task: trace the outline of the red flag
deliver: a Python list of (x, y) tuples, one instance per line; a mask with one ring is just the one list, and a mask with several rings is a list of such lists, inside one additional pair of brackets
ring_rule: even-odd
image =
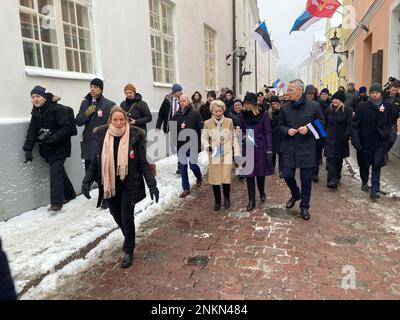
[(332, 17), (337, 10), (341, 5), (337, 0), (308, 0), (307, 5), (307, 9), (311, 15), (315, 17), (328, 18), (332, 18)]

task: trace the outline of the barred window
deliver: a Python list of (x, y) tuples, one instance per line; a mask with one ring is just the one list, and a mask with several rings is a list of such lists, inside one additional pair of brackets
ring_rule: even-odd
[(20, 0), (20, 20), (24, 54), (26, 66), (64, 71), (92, 74), (94, 71), (94, 67), (91, 19), (90, 11), (89, 0)]
[(175, 83), (175, 64), (173, 22), (173, 6), (162, 0), (149, 0), (150, 14), (151, 40), (153, 74), (154, 82), (169, 84)]

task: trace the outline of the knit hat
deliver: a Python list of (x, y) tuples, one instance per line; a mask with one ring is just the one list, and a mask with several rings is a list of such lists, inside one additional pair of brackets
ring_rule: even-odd
[(366, 94), (367, 92), (367, 88), (365, 86), (361, 86), (359, 89), (359, 93), (362, 94)]
[(136, 87), (132, 84), (131, 83), (127, 84), (124, 88), (124, 92), (129, 91), (127, 90), (131, 91), (136, 92)]
[(104, 83), (101, 79), (97, 78), (96, 78), (92, 80), (90, 84), (92, 87), (92, 85), (97, 87), (101, 89), (103, 92), (104, 88)]
[(383, 92), (383, 88), (381, 84), (379, 83), (375, 83), (371, 86), (370, 90), (370, 94), (372, 92), (377, 92), (381, 93)]
[(40, 86), (36, 86), (32, 89), (31, 94), (31, 96), (35, 94), (41, 96), (46, 99), (47, 98), (46, 95), (46, 89)]
[(259, 104), (258, 103), (257, 95), (254, 93), (248, 92), (245, 97), (243, 103), (250, 103), (255, 105)]
[(344, 92), (340, 90), (338, 91), (333, 95), (332, 99), (337, 99), (344, 103), (345, 103), (346, 99), (346, 95), (345, 92)]
[(181, 85), (179, 84), (174, 84), (172, 88), (172, 94), (177, 94), (175, 93), (183, 91), (183, 89)]
[(273, 103), (280, 103), (280, 100), (278, 96), (272, 96), (270, 99), (270, 103), (272, 104)]
[(329, 95), (330, 93), (328, 88), (325, 88), (321, 90), (321, 95), (324, 94), (325, 94)]

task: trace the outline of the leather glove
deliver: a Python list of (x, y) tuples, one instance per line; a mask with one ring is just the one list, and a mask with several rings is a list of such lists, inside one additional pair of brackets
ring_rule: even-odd
[(150, 191), (151, 200), (154, 200), (154, 196), (157, 204), (159, 201), (159, 191), (157, 187), (152, 187), (149, 189)]
[(358, 151), (361, 151), (362, 149), (362, 145), (360, 143), (357, 143), (353, 144), (354, 148)]
[(85, 115), (88, 119), (92, 114), (96, 112), (96, 106), (94, 105), (92, 105), (86, 110)]
[(89, 184), (85, 184), (85, 182), (82, 186), (82, 194), (89, 200), (91, 199), (90, 192), (90, 186)]
[(24, 163), (32, 162), (33, 160), (33, 155), (32, 151), (25, 151), (25, 161)]
[(273, 165), (273, 153), (272, 151), (268, 151), (267, 154), (267, 162), (270, 166)]

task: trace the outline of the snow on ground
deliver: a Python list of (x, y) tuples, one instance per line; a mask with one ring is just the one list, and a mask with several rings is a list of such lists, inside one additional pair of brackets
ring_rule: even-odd
[[(76, 274), (85, 270), (89, 262), (97, 258), (100, 253), (108, 249), (122, 246), (122, 236), (108, 210), (100, 210), (96, 208), (98, 190), (91, 191), (92, 200), (87, 200), (82, 196), (66, 205), (61, 213), (55, 215), (47, 212), (47, 208), (41, 208), (24, 214), (8, 221), (0, 223), (0, 233), (10, 264), (17, 291), (20, 293), (29, 286), (30, 290), (23, 295), (22, 299), (39, 299), (54, 290), (59, 284), (60, 277)], [(179, 195), (182, 191), (180, 176), (176, 175), (177, 163), (177, 157), (173, 156), (157, 162), (157, 181), (160, 192), (160, 200), (158, 205), (148, 197), (135, 207), (137, 228), (144, 222), (161, 213), (179, 199)], [(98, 239), (103, 239), (86, 257), (71, 261), (67, 260)], [(204, 173), (206, 169), (207, 157), (203, 152), (200, 156), (200, 165)], [(39, 284), (30, 284), (30, 281), (44, 278)], [(192, 184), (196, 182), (194, 175), (190, 172), (190, 180)], [(101, 238), (108, 234), (106, 238)], [(60, 270), (56, 270), (59, 266)]]

